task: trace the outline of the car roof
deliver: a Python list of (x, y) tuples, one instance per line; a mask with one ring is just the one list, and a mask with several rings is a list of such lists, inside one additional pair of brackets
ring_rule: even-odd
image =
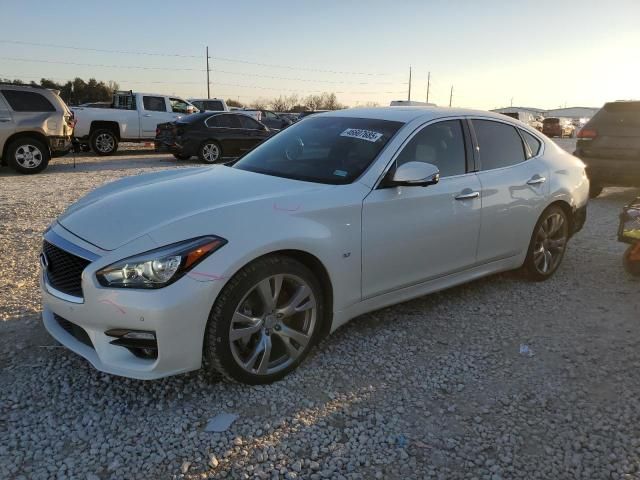
[(394, 107), (356, 108), (337, 110), (316, 114), (320, 116), (353, 117), (395, 121), (407, 123), (416, 119), (421, 119), (426, 121), (433, 119), (456, 116), (480, 116), (497, 119), (503, 121), (510, 118), (500, 114), (488, 111), (443, 107), (413, 106), (396, 106)]

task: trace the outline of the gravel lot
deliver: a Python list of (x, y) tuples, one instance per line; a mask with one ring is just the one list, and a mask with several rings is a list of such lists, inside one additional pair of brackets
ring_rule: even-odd
[[(616, 243), (617, 217), (622, 205), (640, 191), (611, 188), (590, 204), (587, 225), (571, 242), (564, 263), (554, 278), (544, 283), (529, 283), (512, 273), (499, 275), (362, 316), (328, 338), (295, 373), (275, 385), (259, 387), (207, 382), (199, 372), (147, 383), (97, 373), (83, 359), (56, 344), (45, 332), (39, 320), (38, 255), (42, 231), (67, 205), (91, 189), (112, 179), (179, 165), (172, 157), (149, 154), (125, 155), (105, 159), (80, 156), (75, 170), (69, 158), (55, 160), (42, 175), (20, 176), (0, 167), (0, 434), (0, 478), (150, 478), (392, 478), (563, 479), (640, 478), (640, 300), (640, 283), (626, 276), (620, 263), (624, 245)], [(227, 432), (213, 433), (204, 430), (209, 419), (222, 411), (240, 415)], [(561, 143), (571, 151), (571, 139)]]

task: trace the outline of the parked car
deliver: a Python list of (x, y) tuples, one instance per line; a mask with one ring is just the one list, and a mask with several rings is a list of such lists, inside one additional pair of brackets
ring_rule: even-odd
[(129, 92), (116, 92), (113, 97), (113, 101), (110, 108), (94, 108), (76, 107), (72, 108), (77, 120), (75, 135), (81, 144), (88, 144), (97, 155), (112, 155), (117, 151), (119, 142), (141, 142), (154, 140), (157, 125), (180, 118), (198, 111), (194, 105), (178, 97), (155, 94)]
[(265, 125), (246, 115), (229, 112), (205, 112), (187, 116), (175, 122), (160, 124), (157, 129), (155, 141), (155, 149), (159, 152), (167, 151), (174, 154), (177, 159), (187, 159), (195, 155), (204, 163), (216, 163), (224, 157), (237, 157), (248, 151), (273, 134)]
[(315, 115), (315, 114), (328, 112), (328, 110), (317, 110), (313, 111), (308, 111), (300, 112), (298, 116), (298, 121), (302, 120), (302, 119), (311, 115)]
[(550, 137), (558, 137), (562, 138), (569, 137), (573, 137), (575, 132), (575, 127), (570, 119), (554, 117), (548, 117), (543, 120), (542, 125), (542, 133)]
[(99, 371), (146, 380), (198, 369), (202, 366), (240, 382), (258, 384), (276, 381), (298, 366), (316, 342), (357, 315), (495, 273), (520, 268), (535, 280), (547, 280), (559, 267), (571, 236), (584, 225), (589, 188), (583, 163), (534, 130), (499, 114), (459, 109), (391, 107), (343, 110), (310, 117), (271, 137), (231, 165), (162, 171), (123, 179), (100, 187), (70, 207), (44, 235), (41, 283), (44, 327), (61, 343), (89, 360)]
[(605, 186), (610, 185), (640, 187), (640, 101), (617, 101), (607, 103), (590, 119), (578, 133), (575, 155), (581, 159), (587, 166), (587, 173), (591, 182), (591, 188), (590, 193), (592, 198), (597, 197)]
[(272, 130), (280, 130), (287, 127), (293, 123), (290, 119), (268, 110), (258, 109), (252, 109), (246, 108), (238, 111), (247, 114), (251, 114), (257, 120), (264, 124)]
[(210, 99), (199, 99), (201, 98), (191, 99), (190, 97), (189, 102), (199, 109), (201, 112), (208, 111), (229, 111), (229, 107), (227, 105), (225, 100), (216, 98)]
[(9, 165), (20, 173), (31, 174), (40, 172), (46, 168), (51, 158), (63, 155), (70, 151), (75, 120), (73, 114), (56, 92), (42, 87), (10, 84), (0, 84), (0, 159), (3, 165)]

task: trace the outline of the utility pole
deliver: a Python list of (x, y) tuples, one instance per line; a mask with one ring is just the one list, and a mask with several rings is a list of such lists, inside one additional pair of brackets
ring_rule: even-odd
[(412, 74), (412, 70), (410, 65), (409, 72), (409, 76), (408, 95), (408, 101), (412, 100), (411, 99), (411, 90)]
[(450, 96), (449, 107), (453, 106), (452, 105), (453, 89), (453, 84), (451, 87)]
[(209, 58), (208, 45), (206, 48), (206, 60), (207, 80), (207, 98), (210, 99), (210, 79), (209, 74), (210, 76), (209, 60), (210, 56)]
[(430, 72), (428, 72), (427, 90), (426, 97), (426, 101), (428, 104), (429, 100), (430, 84)]

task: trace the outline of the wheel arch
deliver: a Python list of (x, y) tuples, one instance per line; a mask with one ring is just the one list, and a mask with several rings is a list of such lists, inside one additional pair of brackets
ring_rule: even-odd
[(90, 127), (89, 135), (91, 135), (97, 130), (102, 129), (111, 130), (116, 136), (119, 141), (121, 138), (120, 126), (118, 122), (112, 121), (92, 121)]
[(574, 231), (575, 224), (574, 223), (575, 219), (574, 218), (574, 209), (569, 202), (563, 199), (557, 199), (548, 205), (543, 211), (540, 216), (548, 209), (554, 206), (558, 206), (563, 210), (566, 215), (569, 222), (569, 235), (571, 236)]
[(263, 254), (253, 258), (239, 267), (233, 274), (229, 276), (229, 280), (248, 265), (261, 259), (267, 257), (279, 255), (286, 256), (295, 260), (301, 263), (308, 268), (317, 278), (323, 288), (325, 316), (321, 326), (321, 338), (328, 336), (331, 331), (333, 320), (334, 303), (333, 286), (329, 273), (323, 262), (316, 256), (306, 251), (298, 249), (278, 249)]
[(51, 151), (47, 137), (43, 133), (35, 131), (23, 131), (21, 132), (17, 132), (13, 134), (5, 141), (3, 149), (1, 153), (2, 163), (4, 165), (8, 164), (7, 153), (10, 145), (16, 140), (20, 138), (32, 138), (36, 139), (44, 144), (49, 151), (49, 155), (51, 156)]

